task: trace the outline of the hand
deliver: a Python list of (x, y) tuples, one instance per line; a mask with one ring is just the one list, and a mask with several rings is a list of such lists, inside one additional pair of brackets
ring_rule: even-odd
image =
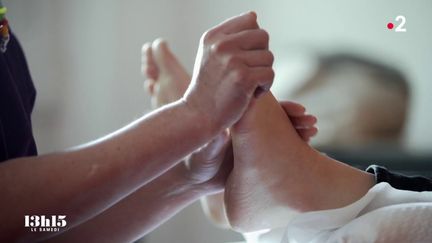
[(299, 135), (304, 141), (309, 142), (311, 138), (317, 134), (318, 130), (316, 126), (317, 120), (316, 116), (310, 115), (305, 113), (306, 111), (305, 107), (297, 103), (288, 101), (281, 101), (280, 104), (291, 121), (294, 127)]
[(238, 121), (249, 105), (254, 95), (270, 89), (274, 76), (272, 67), (273, 61), (273, 55), (268, 49), (269, 36), (265, 31), (259, 28), (255, 13), (250, 12), (245, 14), (232, 18), (206, 32), (201, 38), (191, 83), (183, 98), (186, 104), (201, 115), (210, 125), (212, 131), (220, 131), (231, 126)]
[[(189, 177), (192, 182), (196, 184), (200, 184), (205, 187), (205, 191), (209, 194), (217, 193), (223, 190), (225, 182), (233, 166), (233, 151), (230, 137), (229, 136), (228, 131), (224, 131), (213, 140), (199, 150), (189, 156), (186, 162), (190, 173)], [(309, 141), (311, 137), (315, 136), (318, 130), (315, 126), (317, 119), (315, 116), (305, 114), (306, 110), (302, 105), (292, 102), (284, 101), (280, 103), (299, 135), (305, 141)]]
[[(143, 45), (142, 54), (142, 73), (146, 78), (145, 85), (154, 102), (155, 108), (177, 100), (183, 95), (185, 87), (191, 79), (186, 70), (171, 51), (165, 41), (159, 39), (151, 43), (147, 43)], [(206, 193), (217, 192), (223, 190), (225, 180), (232, 167), (232, 147), (228, 132), (223, 132), (212, 141), (198, 151), (190, 155), (187, 160), (187, 164), (189, 171), (188, 179), (194, 184), (199, 184), (206, 187)], [(305, 114), (305, 108), (299, 104), (287, 101), (280, 102), (280, 103), (295, 128), (304, 141), (309, 141), (317, 132), (315, 125), (317, 120), (314, 116)]]
[(232, 169), (233, 163), (233, 153), (231, 139), (227, 129), (210, 142), (186, 158), (186, 165), (189, 170), (189, 181), (193, 184), (199, 184), (203, 190), (207, 195), (219, 192), (223, 190), (224, 184)]

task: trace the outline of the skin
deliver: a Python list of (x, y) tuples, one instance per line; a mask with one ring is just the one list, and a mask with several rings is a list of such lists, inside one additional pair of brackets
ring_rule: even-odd
[[(307, 145), (305, 141), (309, 140), (310, 136), (298, 136), (299, 130), (294, 128), (303, 127), (312, 134), (316, 133), (316, 129), (311, 129), (316, 121), (304, 115), (304, 110), (282, 109), (280, 105), (271, 94), (266, 94), (263, 98), (253, 103), (243, 117), (230, 130), (232, 145), (225, 148), (212, 150), (211, 153), (195, 153), (192, 161), (205, 160), (209, 171), (215, 168), (210, 165), (220, 165), (230, 157), (234, 155), (234, 166), (225, 185), (225, 192), (212, 195), (202, 198), (203, 206), (208, 216), (218, 224), (224, 226), (228, 225), (240, 232), (250, 232), (270, 228), (284, 227), (287, 219), (297, 213), (343, 207), (357, 200), (367, 192), (374, 184), (373, 176), (325, 156)], [(187, 82), (187, 74), (174, 56), (163, 42), (158, 41), (154, 43), (145, 45), (143, 54), (144, 60), (143, 71), (148, 76), (147, 87), (154, 100), (163, 99), (166, 93), (175, 94), (176, 87), (182, 87), (181, 82)], [(186, 77), (182, 81), (172, 77)], [(293, 119), (292, 114), (296, 114), (298, 119)], [(224, 200), (227, 207), (222, 206)]]
[[(223, 210), (223, 195), (222, 191), (226, 180), (232, 168), (232, 149), (228, 148), (231, 144), (227, 133), (223, 132), (209, 143), (190, 155), (187, 160), (171, 169), (94, 218), (52, 239), (55, 242), (75, 242), (84, 238), (90, 242), (130, 242), (140, 238), (167, 220), (189, 204), (201, 198), (207, 201), (210, 208)], [(168, 48), (165, 42), (158, 40), (151, 43), (146, 43), (143, 47), (143, 72), (148, 78), (145, 84), (152, 98), (152, 103), (155, 108), (180, 99), (188, 86), (191, 78)], [(297, 122), (303, 135), (312, 134), (315, 129), (308, 124), (314, 124), (315, 118), (304, 114), (304, 108), (296, 104), (285, 102), (283, 105), (290, 116)], [(212, 198), (222, 196), (222, 200)], [(213, 216), (225, 216), (219, 213)], [(218, 194), (203, 197), (212, 193)], [(221, 153), (222, 149), (226, 153)]]
[(218, 175), (203, 182), (197, 182), (193, 176), (194, 172), (187, 168), (183, 162), (176, 166), (119, 202), (99, 215), (84, 223), (52, 239), (51, 242), (78, 242), (85, 238), (87, 242), (132, 242), (141, 238), (145, 235), (150, 232), (187, 206), (202, 197), (218, 189), (219, 181), (225, 180), (229, 172), (221, 170)]
[(339, 208), (352, 203), (360, 198), (375, 184), (373, 175), (357, 169), (323, 155), (309, 146), (297, 136), (294, 128), (271, 93), (253, 103), (241, 120), (232, 127), (230, 131), (232, 136), (234, 156), (234, 167), (226, 183), (225, 196), (225, 202), (227, 215), (230, 225), (238, 232), (251, 232), (266, 229), (284, 227), (288, 219), (297, 213), (321, 210)]
[[(147, 77), (145, 85), (152, 98), (152, 103), (154, 108), (179, 99), (190, 81), (190, 77), (187, 72), (175, 56), (169, 49), (165, 41), (159, 39), (151, 43), (144, 44), (142, 54), (142, 72)], [(222, 167), (225, 172), (227, 167), (232, 168), (233, 158), (232, 144), (228, 133), (224, 132), (219, 135), (213, 142), (189, 156), (186, 162), (189, 167), (201, 172), (195, 174), (198, 181), (202, 180), (205, 175), (209, 177), (215, 176)], [(298, 134), (306, 141), (316, 134), (317, 130), (314, 126), (316, 122), (315, 116), (305, 114), (305, 109), (301, 105), (290, 102), (281, 102), (280, 105), (293, 123)], [(219, 183), (219, 193), (201, 198), (202, 205), (206, 214), (215, 224), (226, 228), (230, 226), (225, 213), (223, 188), (226, 180), (221, 180)]]
[[(165, 180), (159, 176), (177, 164), (184, 157), (208, 142), (239, 119), (254, 98), (255, 90), (260, 87), (270, 87), (273, 77), (271, 53), (268, 49), (268, 34), (259, 28), (255, 13), (246, 13), (228, 20), (206, 32), (201, 39), (191, 84), (182, 99), (159, 109), (141, 118), (127, 126), (111, 134), (96, 141), (68, 151), (33, 157), (20, 158), (7, 161), (0, 165), (0, 193), (3, 199), (0, 206), (0, 214), (4, 223), (0, 228), (0, 241), (36, 241), (51, 237), (59, 233), (33, 234), (23, 227), (23, 215), (67, 215), (67, 227), (63, 230), (68, 230), (94, 217), (156, 178), (164, 185)], [(188, 188), (195, 192), (195, 187), (171, 185), (169, 195), (173, 195)], [(154, 224), (146, 226), (150, 229), (161, 222), (167, 214), (161, 213), (151, 220)], [(189, 199), (178, 197), (175, 201), (180, 202), (180, 209)], [(160, 186), (150, 186), (147, 192), (152, 192)], [(162, 210), (159, 206), (155, 205), (155, 210)], [(185, 194), (191, 197), (196, 194)]]

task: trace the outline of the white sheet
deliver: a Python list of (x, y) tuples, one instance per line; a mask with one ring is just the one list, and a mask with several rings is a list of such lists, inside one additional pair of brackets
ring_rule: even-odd
[(282, 239), (282, 243), (320, 242), (432, 242), (432, 192), (415, 192), (398, 190), (393, 188), (388, 183), (380, 183), (373, 187), (366, 195), (356, 202), (343, 208), (321, 211), (305, 213), (297, 216), (288, 224), (285, 234)]

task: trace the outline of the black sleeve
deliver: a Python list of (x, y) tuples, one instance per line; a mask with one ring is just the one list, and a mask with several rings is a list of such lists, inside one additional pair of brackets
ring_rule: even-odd
[(37, 155), (37, 150), (32, 130), (31, 117), (36, 95), (36, 91), (32, 81), (26, 60), (22, 49), (18, 41), (11, 31), (10, 38), (6, 52), (0, 52), (0, 162), (19, 157)]
[(417, 192), (424, 191), (432, 191), (432, 179), (426, 177), (420, 176), (409, 176), (393, 172), (388, 171), (385, 167), (375, 165), (371, 165), (365, 170), (368, 172), (374, 174), (376, 183), (385, 182), (389, 183), (392, 187), (398, 189), (402, 190), (419, 191)]

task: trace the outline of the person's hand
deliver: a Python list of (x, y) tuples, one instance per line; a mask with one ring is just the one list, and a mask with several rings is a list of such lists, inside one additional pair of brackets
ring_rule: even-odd
[(224, 187), (224, 184), (232, 169), (233, 163), (233, 153), (231, 139), (227, 129), (210, 142), (195, 152), (188, 156), (185, 162), (189, 172), (189, 181), (193, 184), (199, 184), (203, 191), (208, 195), (222, 191)]
[[(154, 108), (176, 101), (182, 97), (191, 79), (191, 77), (175, 55), (174, 55), (165, 40), (157, 39), (155, 41), (145, 43), (142, 48), (142, 58), (141, 70), (144, 77), (146, 78), (144, 83), (147, 90), (151, 97)], [(317, 133), (317, 129), (314, 126), (317, 120), (314, 116), (305, 114), (305, 109), (302, 105), (288, 101), (282, 101), (280, 103), (301, 137), (307, 141)]]
[(316, 126), (317, 119), (314, 115), (306, 114), (306, 108), (299, 104), (294, 102), (288, 101), (279, 101), (280, 104), (291, 121), (294, 127), (299, 135), (305, 142), (309, 142), (311, 138), (317, 134), (318, 130)]
[(212, 131), (221, 131), (238, 121), (249, 105), (254, 96), (270, 89), (274, 76), (274, 72), (272, 68), (273, 60), (273, 55), (268, 49), (269, 36), (266, 31), (259, 29), (256, 13), (250, 12), (232, 18), (209, 30), (201, 37), (191, 82), (183, 98), (184, 102), (194, 111), (198, 111), (204, 120), (208, 122)]
[[(145, 86), (151, 97), (155, 108), (175, 101), (183, 96), (186, 87), (191, 79), (186, 70), (171, 51), (166, 42), (160, 39), (156, 39), (153, 43), (147, 43), (143, 45), (142, 52), (142, 73), (146, 77)], [(233, 161), (231, 141), (226, 131), (219, 135), (212, 141), (188, 157), (187, 162), (189, 180), (194, 184), (199, 184), (206, 187), (204, 191), (208, 193), (222, 191), (225, 180), (231, 170)], [(287, 101), (279, 102), (299, 134), (303, 140), (308, 141), (318, 132), (315, 126), (317, 119), (312, 115), (305, 114), (305, 108), (299, 104)]]
[[(142, 58), (141, 70), (144, 77), (146, 78), (144, 83), (147, 90), (151, 97), (153, 108), (157, 108), (163, 105), (176, 101), (182, 97), (191, 79), (189, 74), (170, 49), (166, 41), (157, 38), (155, 41), (145, 43), (142, 48)], [(305, 114), (305, 109), (302, 105), (288, 101), (282, 101), (280, 103), (301, 137), (307, 141), (317, 133), (317, 129), (314, 126), (317, 120), (314, 116)]]
[[(193, 184), (200, 184), (205, 187), (205, 191), (209, 194), (217, 193), (223, 190), (225, 182), (233, 166), (233, 153), (231, 140), (227, 131), (226, 130), (209, 143), (197, 151), (190, 155), (186, 161), (187, 166), (189, 170), (189, 177)], [(316, 127), (317, 118), (315, 116), (306, 114), (305, 108), (301, 105), (293, 102), (285, 101), (280, 103), (301, 138), (305, 141), (309, 141), (318, 131)]]

